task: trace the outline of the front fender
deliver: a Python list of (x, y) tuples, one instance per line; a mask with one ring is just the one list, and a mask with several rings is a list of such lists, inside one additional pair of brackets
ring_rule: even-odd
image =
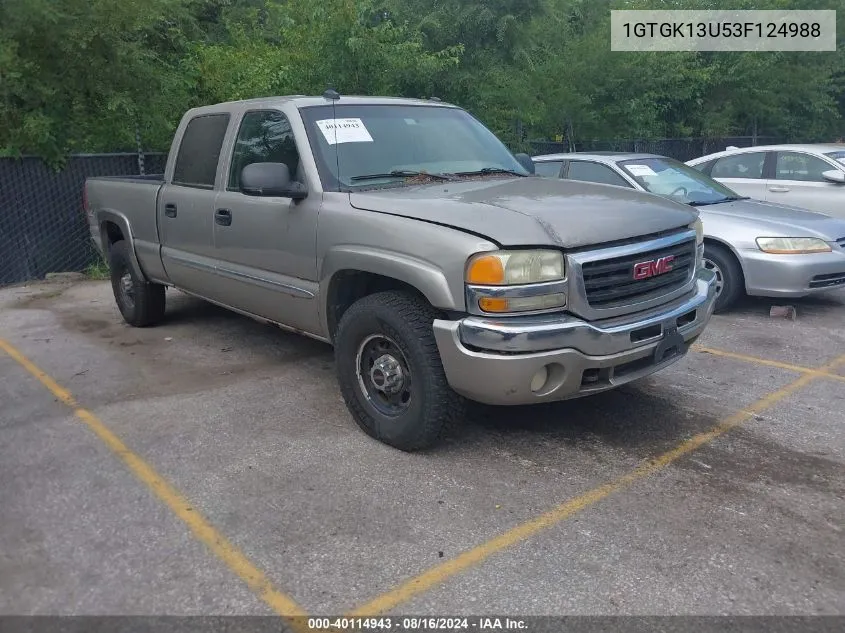
[[(462, 294), (456, 293), (450, 285), (444, 272), (431, 262), (402, 253), (358, 245), (339, 245), (330, 249), (323, 258), (320, 279), (320, 296), (324, 298), (328, 296), (329, 286), (334, 275), (343, 270), (351, 270), (371, 273), (399, 280), (415, 288), (425, 296), (432, 306), (444, 310), (464, 311), (465, 301)], [(325, 320), (326, 311), (324, 306), (322, 312)]]

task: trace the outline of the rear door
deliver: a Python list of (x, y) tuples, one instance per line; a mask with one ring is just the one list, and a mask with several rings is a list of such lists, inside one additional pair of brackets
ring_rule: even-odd
[(213, 237), (213, 215), (219, 160), (230, 119), (229, 113), (211, 113), (194, 116), (185, 124), (173, 167), (167, 175), (158, 200), (158, 223), (160, 235), (162, 263), (169, 278), (178, 288), (212, 299), (216, 285)]
[(766, 160), (768, 152), (764, 151), (745, 152), (724, 156), (716, 160), (712, 166), (710, 176), (728, 187), (740, 195), (762, 200), (767, 200), (767, 181), (765, 171)]
[[(217, 291), (226, 304), (295, 328), (314, 333), (318, 322), (316, 250), (315, 243), (321, 196), (316, 183), (309, 182), (301, 162), (296, 138), (287, 115), (276, 108), (245, 111), (239, 123), (223, 184), (216, 198), (213, 232), (219, 279)], [(258, 162), (286, 163), (293, 179), (306, 185), (310, 195), (300, 201), (282, 197), (265, 197), (246, 195), (240, 191), (240, 175), (245, 166)]]
[(821, 158), (805, 152), (787, 151), (777, 151), (773, 176), (769, 181), (767, 200), (820, 212), (841, 218), (845, 217), (845, 185), (830, 182), (823, 178), (822, 172), (839, 169)]

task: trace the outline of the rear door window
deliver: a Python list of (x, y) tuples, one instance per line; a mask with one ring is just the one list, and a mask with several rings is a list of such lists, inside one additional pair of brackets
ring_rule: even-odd
[(574, 160), (569, 163), (566, 177), (571, 180), (575, 180), (633, 188), (628, 182), (609, 167), (595, 162)]
[(552, 177), (556, 178), (560, 176), (562, 161), (539, 161), (535, 163), (535, 175), (543, 177)]
[(230, 117), (228, 113), (199, 115), (188, 123), (183, 134), (177, 157), (172, 180), (173, 184), (208, 189), (213, 189), (219, 160)]
[(713, 178), (739, 178), (762, 179), (766, 153), (764, 152), (751, 152), (732, 155), (723, 157), (717, 160), (713, 166), (710, 175)]

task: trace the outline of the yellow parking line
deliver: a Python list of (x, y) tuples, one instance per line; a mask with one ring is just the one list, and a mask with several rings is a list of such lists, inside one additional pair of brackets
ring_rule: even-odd
[(767, 409), (819, 377), (823, 373), (845, 362), (845, 354), (817, 371), (806, 372), (796, 380), (760, 399), (745, 409), (730, 416), (710, 430), (700, 433), (685, 441), (673, 449), (643, 464), (634, 470), (613, 481), (593, 489), (575, 498), (569, 500), (548, 512), (513, 528), (504, 533), (437, 565), (353, 610), (349, 616), (368, 616), (382, 614), (439, 585), (453, 576), (478, 565), (493, 555), (565, 520), (613, 494), (662, 469), (743, 423), (751, 417)]
[(818, 377), (826, 378), (845, 382), (845, 377), (820, 369), (815, 369), (783, 362), (770, 360), (761, 358), (698, 345), (693, 345), (692, 350), (698, 352), (715, 356), (733, 359), (750, 363), (778, 368), (799, 373), (808, 374)]
[(72, 409), (76, 417), (84, 423), (108, 448), (122, 460), (132, 473), (154, 493), (175, 515), (185, 523), (192, 533), (274, 611), (281, 616), (307, 616), (306, 612), (290, 597), (273, 587), (271, 581), (234, 545), (230, 542), (205, 519), (198, 510), (137, 454), (133, 453), (110, 429), (91, 412), (79, 406), (70, 392), (62, 387), (5, 340), (0, 339), (0, 348), (36, 378), (60, 401)]

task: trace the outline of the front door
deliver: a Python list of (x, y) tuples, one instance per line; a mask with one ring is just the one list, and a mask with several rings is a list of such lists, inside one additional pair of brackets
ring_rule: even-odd
[[(213, 238), (219, 284), (219, 299), (229, 305), (307, 332), (318, 333), (317, 276), (315, 244), (320, 197), (305, 180), (293, 132), (286, 115), (277, 110), (247, 111), (242, 118), (234, 145), (226, 182), (217, 195), (214, 203)], [(296, 201), (289, 198), (249, 196), (239, 191), (241, 169), (255, 162), (281, 162), (287, 164), (293, 179), (305, 183), (311, 193), (305, 199)]]
[(773, 179), (769, 180), (767, 200), (823, 213), (845, 219), (845, 185), (829, 182), (822, 176), (823, 172), (838, 169), (820, 158), (806, 153), (790, 151), (778, 151), (776, 160)]

